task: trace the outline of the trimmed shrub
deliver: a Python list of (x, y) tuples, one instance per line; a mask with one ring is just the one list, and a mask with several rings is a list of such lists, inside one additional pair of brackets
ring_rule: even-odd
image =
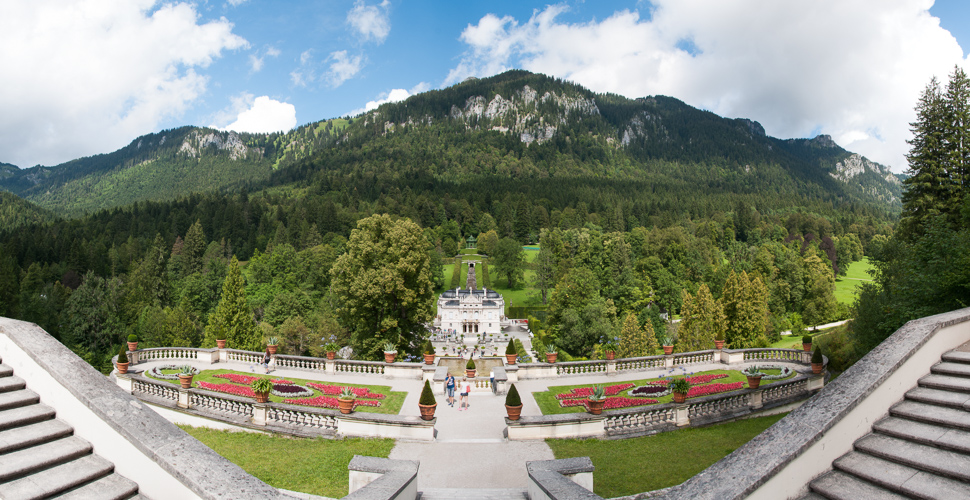
[(514, 341), (514, 339), (510, 339), (506, 349), (506, 354), (509, 355), (513, 354), (517, 354), (517, 350)]
[(820, 346), (816, 346), (811, 358), (811, 363), (813, 363), (818, 364), (823, 363), (823, 356), (821, 352)]
[(510, 387), (507, 393), (506, 398), (505, 405), (510, 406), (518, 406), (522, 405), (522, 403), (518, 392), (513, 382)]
[(122, 345), (120, 349), (117, 361), (119, 363), (127, 363), (130, 361), (129, 360), (126, 353), (127, 353), (126, 346)]
[(428, 406), (436, 404), (436, 399), (434, 395), (430, 385), (430, 381), (426, 380), (419, 399), (419, 404)]
[(128, 335), (127, 340), (129, 342), (136, 342), (139, 340), (138, 339), (137, 335), (132, 333)]
[(466, 369), (468, 370), (472, 370), (476, 369), (476, 366), (473, 360), (469, 359), (467, 363), (466, 364)]
[(433, 345), (430, 340), (426, 340), (423, 347), (424, 354), (433, 354), (435, 353)]
[(804, 335), (802, 338), (802, 343), (805, 344), (811, 344), (812, 342), (812, 336), (810, 335)]

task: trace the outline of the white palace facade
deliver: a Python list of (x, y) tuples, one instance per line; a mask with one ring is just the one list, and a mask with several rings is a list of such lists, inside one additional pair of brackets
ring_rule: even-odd
[(494, 290), (480, 289), (456, 289), (444, 291), (438, 299), (437, 308), (437, 314), (434, 321), (434, 326), (443, 330), (450, 330), (460, 334), (474, 334), (478, 333), (493, 334), (501, 333), (503, 327), (511, 324), (504, 314), (504, 300), (500, 294)]

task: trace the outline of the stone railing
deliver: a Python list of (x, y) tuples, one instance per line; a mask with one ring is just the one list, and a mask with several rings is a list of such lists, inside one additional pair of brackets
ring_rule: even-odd
[(508, 440), (519, 440), (558, 438), (609, 438), (642, 436), (689, 426), (700, 426), (732, 419), (805, 400), (824, 386), (824, 375), (801, 373), (791, 379), (772, 383), (765, 383), (756, 389), (749, 389), (691, 399), (682, 404), (670, 403), (607, 411), (599, 415), (576, 413), (536, 416), (523, 416), (517, 421), (506, 419)]
[(348, 466), (349, 472), (349, 494), (343, 499), (358, 500), (412, 500), (418, 498), (417, 477), (419, 462), (415, 461), (370, 457), (355, 455)]
[(643, 371), (652, 370), (665, 367), (665, 356), (650, 356), (648, 357), (644, 357), (624, 358), (616, 360), (616, 369), (618, 372), (633, 371)]
[(564, 459), (526, 462), (526, 466), (529, 480), (528, 496), (530, 500), (572, 499), (577, 500), (593, 500), (602, 498), (593, 493), (593, 475), (594, 467), (589, 457), (579, 457)]
[(607, 374), (607, 360), (594, 360), (592, 361), (583, 361), (555, 363), (556, 373), (559, 376), (583, 375), (602, 374)]
[[(910, 321), (833, 381), (827, 387), (776, 424), (720, 461), (683, 483), (663, 491), (646, 493), (638, 496), (668, 500), (722, 500), (800, 498), (808, 493), (808, 482), (832, 469), (833, 461), (852, 450), (856, 440), (871, 431), (872, 423), (883, 417), (896, 402), (939, 362), (942, 354), (970, 341), (970, 308)], [(786, 384), (771, 384), (762, 393), (763, 404), (787, 400), (795, 389)]]
[(380, 437), (427, 441), (434, 440), (434, 420), (426, 421), (418, 417), (360, 412), (345, 414), (335, 410), (277, 403), (257, 403), (254, 399), (193, 388), (185, 389), (166, 382), (153, 380), (137, 373), (116, 376), (117, 384), (135, 396), (149, 403), (193, 414), (224, 421), (233, 425), (256, 429), (268, 429), (278, 432), (302, 436), (335, 436)]

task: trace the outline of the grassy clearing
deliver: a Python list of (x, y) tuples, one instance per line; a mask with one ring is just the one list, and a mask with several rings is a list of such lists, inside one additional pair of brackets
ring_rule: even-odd
[[(320, 391), (306, 386), (307, 382), (336, 385), (350, 387), (367, 387), (372, 392), (385, 395), (385, 399), (381, 400), (381, 405), (377, 407), (357, 406), (354, 411), (388, 414), (398, 414), (408, 393), (391, 391), (389, 386), (350, 384), (339, 384), (325, 381), (291, 378), (286, 379), (306, 387), (314, 392), (313, 398), (322, 395)], [(192, 386), (197, 388), (199, 382), (206, 382), (216, 384), (232, 383), (228, 380), (214, 376), (219, 374), (230, 373), (252, 376), (267, 376), (275, 378), (273, 373), (266, 375), (262, 372), (262, 367), (257, 365), (256, 372), (243, 372), (228, 370), (204, 370), (194, 377)], [(270, 394), (269, 399), (272, 402), (282, 403), (285, 398)], [(179, 381), (156, 379), (146, 372), (145, 375), (159, 381), (179, 385)], [(163, 373), (168, 373), (168, 370), (163, 370)]]
[[(592, 383), (564, 386), (550, 386), (547, 391), (532, 392), (533, 396), (543, 415), (586, 412), (586, 408), (582, 406), (562, 407), (556, 398), (557, 394), (570, 392), (573, 388), (592, 387)], [(696, 373), (692, 375), (717, 374), (727, 374), (727, 378), (716, 379), (710, 383), (723, 383), (746, 382), (746, 378), (739, 370), (712, 370)], [(638, 386), (659, 380), (659, 378), (646, 379), (618, 382), (623, 383), (631, 382)], [(657, 400), (659, 404), (670, 403), (672, 399), (672, 394), (658, 398), (648, 398)], [(762, 386), (787, 380), (787, 378), (773, 381), (763, 380)], [(779, 374), (781, 370), (762, 370), (769, 375)], [(626, 392), (619, 392), (618, 396), (627, 396)], [(765, 362), (764, 365), (770, 365), (770, 362)], [(732, 391), (719, 394), (727, 394)]]
[(850, 264), (847, 270), (846, 276), (836, 279), (834, 295), (836, 299), (839, 303), (851, 304), (855, 301), (858, 287), (863, 283), (868, 281), (872, 281), (872, 276), (867, 273), (874, 268), (868, 258), (863, 258), (862, 260)]
[(782, 418), (784, 414), (754, 418), (707, 427), (684, 429), (646, 437), (618, 440), (546, 440), (557, 459), (589, 456), (596, 468), (594, 490), (597, 495), (607, 498), (629, 495), (677, 485), (702, 471), (756, 436)]
[(274, 487), (334, 498), (340, 498), (346, 495), (349, 489), (348, 464), (355, 454), (387, 458), (395, 442), (391, 439), (366, 439), (360, 438), (336, 440), (320, 438), (310, 439), (227, 431), (181, 426), (188, 433), (249, 473)]

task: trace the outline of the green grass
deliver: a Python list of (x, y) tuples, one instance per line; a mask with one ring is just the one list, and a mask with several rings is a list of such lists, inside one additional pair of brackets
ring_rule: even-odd
[[(575, 388), (586, 387), (591, 387), (591, 383), (565, 386), (550, 386), (547, 391), (532, 392), (533, 396), (543, 415), (586, 412), (584, 406), (561, 407), (555, 395), (568, 392)], [(719, 383), (746, 382), (746, 378), (739, 370), (711, 370), (697, 373), (693, 375), (712, 374), (727, 374), (728, 377), (712, 381), (711, 383)], [(623, 383), (631, 382), (639, 386), (660, 379), (656, 378), (618, 382)], [(672, 399), (672, 394), (658, 398), (650, 398), (658, 400), (658, 404), (670, 403)], [(788, 379), (779, 379), (781, 380), (762, 381), (762, 386), (783, 381)], [(780, 373), (780, 370), (765, 370), (765, 373), (774, 374)], [(771, 365), (771, 361), (766, 361), (763, 365)], [(626, 396), (625, 392), (620, 392), (618, 396)], [(732, 391), (719, 394), (728, 394)], [(655, 405), (643, 405), (646, 407)], [(606, 385), (615, 385), (611, 383)]]
[(348, 464), (355, 454), (386, 458), (396, 443), (391, 439), (366, 439), (360, 438), (336, 440), (321, 438), (307, 439), (242, 432), (236, 432), (181, 426), (188, 433), (230, 461), (238, 465), (249, 473), (274, 487), (333, 498), (340, 498), (347, 495), (349, 487)]
[(856, 300), (858, 286), (867, 281), (872, 281), (872, 277), (867, 272), (874, 268), (868, 258), (864, 258), (861, 260), (850, 264), (847, 270), (846, 276), (836, 279), (834, 295), (836, 299), (839, 303), (850, 304)]
[(595, 467), (594, 493), (606, 498), (630, 495), (677, 485), (702, 471), (756, 436), (782, 418), (784, 414), (753, 418), (701, 428), (692, 428), (663, 433), (652, 436), (619, 440), (546, 440), (557, 459), (589, 456)]
[[(293, 378), (286, 378), (304, 387), (309, 382), (350, 387), (367, 387), (372, 392), (386, 395), (385, 399), (381, 400), (381, 405), (377, 407), (357, 406), (354, 411), (388, 414), (398, 414), (408, 393), (391, 391), (389, 386), (334, 383), (324, 381)], [(276, 378), (273, 373), (266, 375), (261, 371), (263, 367), (257, 366), (257, 373), (226, 370), (204, 370), (194, 377), (192, 386), (197, 388), (199, 382), (206, 382), (216, 384), (232, 383), (229, 380), (215, 377), (215, 375), (226, 373), (232, 373), (251, 376), (268, 376), (272, 378)], [(156, 379), (145, 372), (146, 377), (163, 382), (179, 385), (179, 380), (168, 380)], [(270, 402), (282, 403), (285, 398), (270, 394), (269, 398)], [(320, 391), (307, 387), (315, 392), (313, 397), (321, 395)], [(170, 371), (163, 370), (163, 374)]]

